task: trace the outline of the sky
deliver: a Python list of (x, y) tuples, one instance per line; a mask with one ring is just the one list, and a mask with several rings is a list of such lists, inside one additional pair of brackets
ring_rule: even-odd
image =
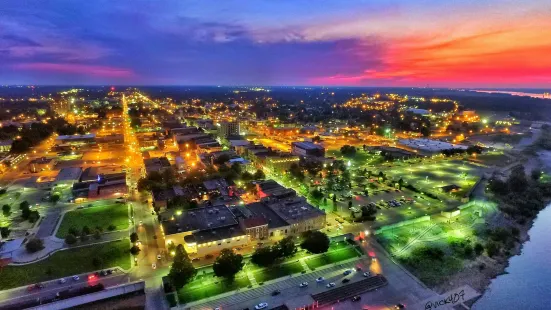
[(0, 4), (0, 84), (73, 85), (274, 85), (457, 87), (511, 87), (550, 88), (551, 82), (551, 0), (369, 0), (278, 0), (220, 1), (198, 0), (33, 0), (2, 0)]

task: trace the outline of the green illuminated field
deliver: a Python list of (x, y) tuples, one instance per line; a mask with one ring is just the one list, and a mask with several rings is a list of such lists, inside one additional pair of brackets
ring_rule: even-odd
[(116, 230), (120, 230), (128, 228), (129, 223), (128, 220), (128, 207), (124, 204), (118, 204), (114, 203), (106, 205), (94, 207), (88, 207), (83, 209), (71, 211), (65, 214), (57, 232), (56, 237), (61, 238), (65, 238), (70, 228), (73, 227), (79, 231), (85, 226), (88, 226), (91, 230), (98, 226), (107, 232), (109, 225), (114, 225)]

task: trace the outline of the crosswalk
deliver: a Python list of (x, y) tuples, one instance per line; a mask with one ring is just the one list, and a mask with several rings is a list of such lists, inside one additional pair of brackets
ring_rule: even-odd
[[(286, 289), (294, 287), (298, 288), (299, 284), (306, 281), (310, 283), (315, 282), (315, 279), (322, 276), (326, 278), (329, 278), (341, 275), (344, 270), (354, 268), (356, 260), (332, 266), (327, 268), (319, 269), (313, 272), (279, 279), (271, 283), (267, 284), (251, 289), (245, 289), (242, 291), (233, 292), (228, 295), (208, 300), (195, 302), (182, 306), (183, 309), (202, 310), (213, 309), (219, 307), (223, 309), (226, 308), (231, 308), (232, 305), (237, 305), (263, 296), (270, 295), (273, 291), (278, 290), (282, 291)], [(323, 290), (325, 286), (316, 286), (313, 290)], [(300, 294), (304, 294), (304, 290), (296, 290)], [(308, 293), (316, 293), (309, 288)], [(269, 305), (273, 306), (277, 305)]]

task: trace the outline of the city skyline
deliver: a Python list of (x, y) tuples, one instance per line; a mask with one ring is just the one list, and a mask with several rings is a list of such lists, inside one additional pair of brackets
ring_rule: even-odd
[(535, 88), (549, 86), (551, 62), (547, 56), (551, 51), (551, 21), (544, 19), (551, 11), (551, 4), (544, 1), (532, 1), (519, 7), (517, 1), (493, 0), (482, 3), (474, 1), (450, 4), (433, 1), (410, 3), (406, 1), (360, 2), (344, 5), (337, 1), (324, 1), (315, 7), (304, 1), (266, 2), (223, 1), (214, 3), (165, 1), (161, 4), (138, 1), (105, 2), (96, 0), (92, 3), (57, 1), (46, 4), (38, 1), (19, 2), (9, 1), (3, 3), (0, 11), (4, 17), (0, 23), (1, 84), (84, 85), (88, 84), (142, 85), (297, 85), (419, 87), (496, 87)]

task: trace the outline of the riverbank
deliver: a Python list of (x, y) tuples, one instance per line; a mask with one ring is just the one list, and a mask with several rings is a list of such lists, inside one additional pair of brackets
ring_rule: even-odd
[[(483, 295), (486, 291), (494, 279), (503, 274), (507, 274), (506, 270), (509, 265), (512, 258), (521, 254), (525, 243), (530, 240), (529, 232), (532, 228), (539, 214), (521, 224), (513, 220), (504, 213), (500, 211), (498, 215), (492, 219), (492, 226), (500, 226), (513, 227), (517, 228), (519, 233), (514, 246), (510, 249), (502, 252), (498, 255), (491, 257), (482, 254), (473, 260), (467, 260), (462, 270), (452, 275), (444, 282), (432, 287), (437, 292), (442, 293), (464, 285), (469, 285)], [(528, 175), (532, 169), (539, 167), (548, 173), (551, 172), (551, 152), (546, 151), (542, 152), (538, 152), (537, 156), (531, 156), (525, 163), (525, 169)], [(469, 301), (470, 305), (474, 304), (478, 299)], [(546, 205), (548, 205), (551, 201), (547, 200)]]

